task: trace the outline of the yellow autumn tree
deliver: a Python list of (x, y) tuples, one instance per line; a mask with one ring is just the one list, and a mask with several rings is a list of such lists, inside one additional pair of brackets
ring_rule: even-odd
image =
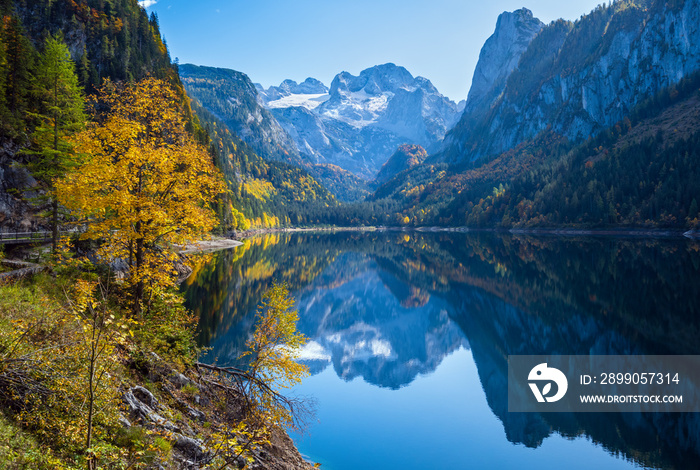
[(211, 435), (208, 445), (217, 455), (228, 463), (236, 462), (240, 456), (251, 456), (253, 449), (269, 444), (276, 431), (286, 428), (302, 432), (313, 413), (315, 402), (311, 399), (285, 395), (284, 390), (299, 384), (309, 374), (308, 367), (296, 361), (308, 339), (297, 331), (298, 313), (294, 306), (295, 302), (286, 285), (273, 283), (264, 295), (256, 314), (256, 325), (252, 336), (246, 343), (247, 350), (239, 356), (239, 360), (248, 362), (244, 369), (233, 366), (223, 367), (200, 363), (195, 364), (202, 378), (211, 384), (223, 403), (233, 399), (236, 403), (244, 402), (243, 419), (235, 428), (223, 428)]
[(220, 367), (196, 362), (197, 367), (216, 372), (230, 374), (238, 379), (238, 398), (242, 397), (246, 402), (246, 422), (249, 428), (269, 431), (273, 428), (290, 427), (299, 431), (308, 414), (312, 402), (284, 396), (282, 391), (299, 384), (304, 377), (308, 376), (308, 367), (298, 362), (299, 353), (307, 341), (306, 337), (297, 331), (298, 312), (294, 307), (294, 300), (289, 293), (286, 284), (273, 284), (265, 293), (256, 313), (256, 324), (252, 336), (246, 343), (246, 350), (238, 358), (249, 362), (245, 370), (234, 367)]
[(303, 416), (295, 412), (303, 403), (283, 396), (279, 390), (294, 386), (301, 382), (302, 378), (308, 375), (308, 367), (296, 361), (301, 348), (305, 345), (307, 338), (297, 331), (298, 313), (294, 308), (294, 300), (290, 295), (286, 285), (274, 283), (265, 294), (256, 314), (256, 326), (252, 337), (246, 343), (248, 350), (242, 354), (242, 358), (250, 357), (247, 374), (252, 378), (244, 384), (244, 395), (249, 397), (252, 405), (251, 414), (253, 421), (258, 420), (257, 425), (267, 428), (278, 427), (298, 427), (296, 420)]
[(185, 244), (206, 237), (217, 221), (209, 204), (225, 189), (223, 179), (205, 149), (196, 143), (186, 129), (179, 97), (167, 83), (152, 77), (133, 84), (120, 85), (107, 81), (101, 90), (90, 102), (95, 121), (73, 138), (77, 149), (84, 161), (57, 184), (57, 195), (60, 202), (72, 211), (88, 228), (83, 238), (103, 241), (98, 253), (103, 261), (127, 263), (129, 269), (125, 281), (129, 290), (134, 313), (141, 312), (146, 298), (163, 293), (175, 280), (174, 263), (177, 257), (173, 244)]

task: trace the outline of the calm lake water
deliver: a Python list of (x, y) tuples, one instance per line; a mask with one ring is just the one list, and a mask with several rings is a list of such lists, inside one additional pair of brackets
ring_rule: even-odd
[(216, 253), (210, 262), (200, 267), (184, 286), (188, 305), (199, 317), (199, 341), (212, 349), (205, 360), (223, 364), (235, 362), (253, 326), (256, 306), (272, 281), (287, 282), (300, 312), (299, 330), (311, 339), (302, 355), (312, 374), (293, 392), (317, 399), (317, 414), (305, 436), (293, 436), (301, 452), (327, 470), (512, 468), (535, 469), (700, 468), (700, 414), (564, 413), (507, 413), (507, 355), (515, 354), (700, 354), (700, 243), (689, 240), (659, 240), (595, 237), (534, 237), (487, 233), (345, 232), (317, 234), (274, 234), (247, 240), (244, 246)]

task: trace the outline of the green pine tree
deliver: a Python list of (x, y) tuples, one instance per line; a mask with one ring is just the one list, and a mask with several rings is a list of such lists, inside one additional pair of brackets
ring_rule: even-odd
[(29, 98), (28, 93), (35, 52), (18, 17), (12, 16), (5, 20), (2, 29), (4, 52), (3, 66), (0, 70), (0, 74), (4, 75), (3, 84), (4, 104), (8, 113), (3, 118), (0, 137), (20, 138), (24, 135), (26, 123), (25, 119), (29, 104)]
[(688, 217), (690, 220), (697, 219), (699, 210), (698, 205), (696, 198), (693, 198), (688, 212)]
[(60, 35), (46, 38), (44, 50), (40, 57), (35, 78), (34, 89), (38, 104), (38, 111), (30, 115), (39, 121), (32, 137), (32, 151), (27, 153), (33, 156), (30, 166), (35, 176), (45, 185), (51, 209), (52, 244), (55, 251), (57, 242), (59, 210), (54, 187), (56, 179), (62, 177), (74, 163), (73, 149), (67, 137), (83, 128), (85, 121), (83, 96), (68, 49)]
[(5, 94), (7, 78), (7, 59), (4, 29), (3, 25), (0, 23), (0, 123), (0, 135), (3, 135), (7, 132), (4, 128), (9, 119), (10, 114), (7, 107)]

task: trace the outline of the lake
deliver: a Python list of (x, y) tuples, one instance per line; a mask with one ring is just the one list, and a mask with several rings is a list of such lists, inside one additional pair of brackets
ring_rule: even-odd
[(608, 355), (615, 354), (700, 354), (700, 242), (683, 239), (531, 236), (489, 233), (384, 232), (280, 233), (250, 238), (239, 248), (215, 253), (210, 261), (199, 266), (183, 286), (188, 307), (199, 317), (198, 339), (210, 349), (204, 361), (234, 364), (254, 326), (255, 309), (272, 281), (286, 282), (297, 303), (300, 318), (298, 329), (310, 339), (301, 356), (312, 373), (293, 393), (316, 398), (317, 412), (306, 434), (293, 437), (301, 453), (327, 470), (507, 468), (542, 469), (575, 468), (698, 468), (700, 453), (700, 413), (508, 413), (507, 408), (507, 357), (516, 354)]

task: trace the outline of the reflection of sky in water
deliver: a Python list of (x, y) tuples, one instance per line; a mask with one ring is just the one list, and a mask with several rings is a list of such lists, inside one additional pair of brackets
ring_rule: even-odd
[(255, 306), (272, 279), (289, 282), (300, 313), (299, 330), (311, 339), (302, 354), (312, 373), (295, 391), (318, 398), (318, 423), (311, 425), (309, 436), (296, 438), (300, 450), (329, 470), (369, 468), (395, 469), (523, 468), (528, 469), (583, 468), (629, 468), (636, 465), (620, 457), (626, 455), (654, 468), (697, 468), (700, 433), (700, 414), (544, 414), (507, 412), (507, 355), (516, 354), (692, 354), (700, 352), (700, 252), (692, 242), (656, 242), (647, 240), (530, 238), (494, 235), (428, 234), (375, 234), (291, 235), (272, 244), (260, 243), (245, 252), (222, 252), (188, 289), (188, 304), (201, 315), (200, 331), (222, 363), (235, 358), (252, 328)]
[(366, 468), (387, 469), (509, 469), (516, 468), (546, 470), (550, 469), (635, 468), (632, 464), (612, 456), (599, 446), (594, 445), (584, 438), (569, 440), (555, 434), (545, 440), (541, 447), (534, 449), (508, 443), (501, 423), (488, 406), (471, 353), (465, 349), (460, 349), (445, 359), (432, 374), (417, 377), (411, 384), (398, 390), (377, 387), (358, 379), (348, 382), (342, 380), (330, 369), (307, 379), (294, 390), (298, 395), (313, 395), (318, 399), (317, 423), (313, 423), (305, 436), (294, 436), (299, 450), (312, 461), (319, 461), (326, 470), (354, 470)]

